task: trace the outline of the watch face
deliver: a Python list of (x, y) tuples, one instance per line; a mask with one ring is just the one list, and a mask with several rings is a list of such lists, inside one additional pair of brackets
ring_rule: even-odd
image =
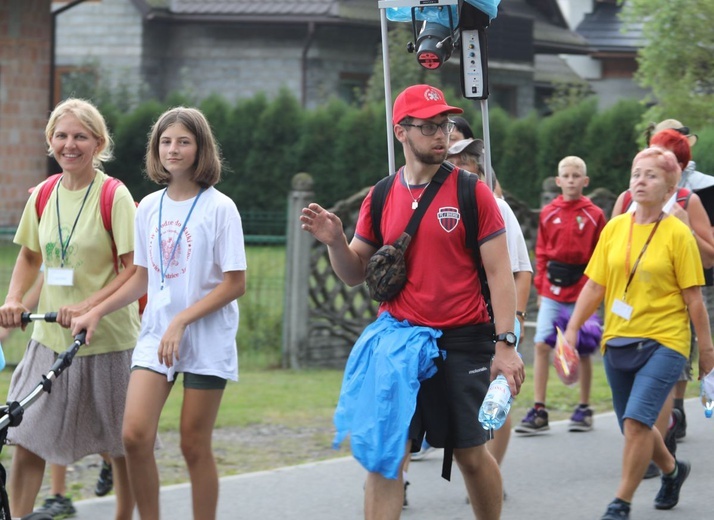
[(515, 334), (512, 332), (505, 332), (507, 333), (503, 333), (496, 336), (496, 340), (499, 341), (503, 341), (507, 343), (507, 344), (511, 346), (515, 346), (517, 342), (517, 338)]

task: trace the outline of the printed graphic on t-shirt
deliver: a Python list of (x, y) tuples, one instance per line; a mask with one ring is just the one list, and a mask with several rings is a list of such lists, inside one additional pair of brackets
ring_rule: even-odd
[(160, 262), (162, 262), (166, 280), (176, 278), (186, 273), (187, 266), (188, 262), (192, 255), (193, 245), (193, 240), (190, 229), (186, 227), (183, 232), (183, 235), (179, 235), (184, 222), (177, 220), (167, 220), (162, 223), (161, 232), (161, 239), (160, 250), (161, 258), (160, 260), (156, 250), (159, 239), (158, 229), (155, 228), (152, 232), (149, 243), (149, 256), (153, 269), (157, 272), (161, 273), (161, 267)]
[(439, 222), (441, 226), (445, 231), (450, 233), (456, 228), (461, 217), (460, 214), (459, 209), (455, 207), (440, 207), (437, 213), (437, 217)]
[(83, 258), (78, 255), (78, 248), (71, 239), (67, 242), (69, 237), (71, 238), (71, 226), (62, 226), (62, 236), (66, 244), (66, 249), (64, 252), (64, 258), (62, 258), (62, 250), (57, 230), (53, 234), (53, 239), (45, 244), (45, 261), (48, 266), (58, 266), (62, 265), (69, 268), (78, 268), (82, 266), (84, 262)]

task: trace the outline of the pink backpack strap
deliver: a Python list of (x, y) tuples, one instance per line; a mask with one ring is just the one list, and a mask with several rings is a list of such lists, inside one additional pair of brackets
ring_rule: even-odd
[(632, 195), (628, 188), (624, 193), (624, 195), (622, 207), (622, 213), (626, 213), (629, 208), (632, 202)]
[(120, 180), (110, 176), (108, 176), (102, 185), (100, 197), (100, 213), (104, 227), (111, 237), (112, 243), (112, 252), (115, 272), (119, 273), (118, 257), (115, 243), (114, 243), (112, 227), (112, 210), (114, 198), (117, 188), (123, 184)]
[(39, 221), (50, 197), (55, 187), (63, 174), (58, 173), (51, 176), (42, 183), (38, 189), (39, 190), (35, 201), (36, 213)]

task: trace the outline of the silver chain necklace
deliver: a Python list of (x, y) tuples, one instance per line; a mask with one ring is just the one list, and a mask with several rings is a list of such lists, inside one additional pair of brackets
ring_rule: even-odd
[(420, 195), (416, 199), (413, 195), (411, 191), (410, 184), (407, 178), (406, 173), (406, 169), (404, 169), (404, 179), (409, 193), (411, 198), (412, 198), (412, 202), (411, 206), (412, 210), (416, 210), (418, 208), (419, 202), (427, 188), (431, 182), (431, 180), (427, 183)]

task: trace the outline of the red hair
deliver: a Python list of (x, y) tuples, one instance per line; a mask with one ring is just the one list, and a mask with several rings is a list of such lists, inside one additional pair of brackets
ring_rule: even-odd
[(650, 141), (650, 146), (657, 146), (673, 152), (682, 170), (684, 170), (691, 160), (691, 147), (689, 141), (686, 136), (675, 130), (671, 129), (666, 129), (654, 134)]

